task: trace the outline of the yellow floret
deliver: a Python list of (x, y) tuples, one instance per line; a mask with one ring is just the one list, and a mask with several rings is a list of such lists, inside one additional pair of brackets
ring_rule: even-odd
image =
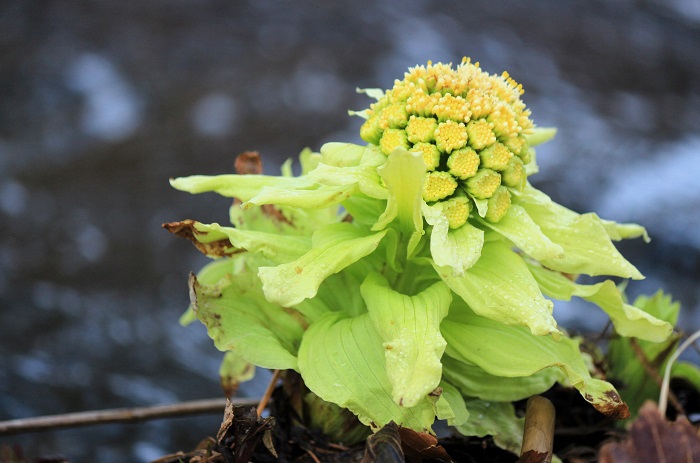
[(473, 118), (480, 118), (488, 115), (492, 111), (495, 99), (493, 95), (488, 94), (485, 88), (472, 87), (468, 92), (467, 99), (469, 103)]
[(408, 149), (409, 145), (405, 131), (400, 129), (386, 129), (383, 133), (379, 142), (379, 145), (383, 153), (387, 155), (391, 154), (396, 148), (401, 148)]
[(421, 153), (423, 157), (424, 162), (428, 171), (433, 171), (439, 166), (440, 162), (440, 153), (436, 146), (430, 143), (416, 143), (409, 151), (417, 151)]
[(488, 115), (487, 119), (492, 125), (493, 132), (499, 137), (507, 137), (516, 136), (520, 131), (515, 112), (511, 108), (510, 106), (500, 101), (494, 108), (492, 112)]
[(513, 156), (510, 160), (505, 170), (501, 174), (502, 180), (502, 184), (516, 189), (522, 191), (525, 185), (526, 175), (523, 162), (518, 156)]
[(454, 96), (450, 94), (446, 94), (439, 99), (437, 104), (432, 108), (439, 121), (445, 121), (450, 120), (467, 123), (471, 115), (471, 111), (469, 109), (469, 103), (463, 98), (459, 96)]
[(383, 130), (389, 128), (398, 128), (400, 129), (406, 127), (408, 121), (408, 117), (406, 111), (405, 104), (401, 103), (392, 103), (381, 110), (379, 122), (379, 127)]
[(451, 153), (447, 161), (447, 166), (449, 169), (449, 173), (458, 178), (464, 180), (475, 175), (480, 163), (480, 157), (474, 150), (468, 147), (464, 147)]
[(380, 139), (382, 135), (382, 131), (379, 125), (379, 115), (375, 113), (370, 116), (363, 124), (360, 129), (360, 137), (369, 143), (378, 144)]
[(437, 127), (437, 121), (433, 118), (429, 118), (411, 115), (405, 130), (407, 134), (408, 139), (411, 143), (430, 142), (434, 141), (434, 133)]
[(491, 128), (490, 124), (485, 119), (478, 119), (476, 120), (471, 120), (466, 126), (470, 146), (475, 149), (478, 150), (482, 149), (490, 145), (496, 141), (496, 137)]
[(438, 102), (442, 95), (438, 93), (429, 94), (421, 89), (419, 89), (406, 100), (406, 109), (408, 114), (414, 114), (420, 116), (429, 117), (433, 116), (433, 107), (438, 104)]
[(452, 121), (448, 121), (437, 124), (439, 125), (435, 132), (435, 143), (439, 150), (448, 154), (452, 151), (466, 146), (468, 137), (467, 132), (467, 128), (464, 123), (459, 123)]
[(533, 150), (535, 149), (530, 148), (526, 146), (521, 149), (521, 151), (518, 155), (525, 165), (530, 163), (532, 158), (531, 154), (531, 150), (535, 151)]
[(493, 223), (499, 222), (505, 215), (511, 203), (511, 198), (510, 193), (506, 187), (500, 186), (492, 196), (488, 200), (488, 208), (485, 217), (485, 219)]
[(456, 180), (447, 172), (426, 172), (426, 174), (423, 191), (423, 199), (428, 202), (437, 201), (453, 194), (458, 185)]
[(509, 137), (503, 140), (503, 143), (513, 154), (518, 155), (520, 154), (523, 147), (527, 148), (527, 143), (526, 139), (522, 136), (518, 136), (514, 137)]
[(479, 155), (481, 159), (481, 166), (498, 171), (502, 171), (506, 169), (510, 160), (514, 156), (501, 142), (497, 142), (480, 151)]
[(455, 229), (459, 228), (467, 222), (472, 207), (470, 202), (466, 196), (458, 196), (442, 202), (444, 206), (443, 210), (447, 217), (450, 228)]
[(476, 175), (466, 180), (466, 189), (474, 198), (481, 199), (486, 199), (491, 197), (497, 190), (501, 183), (501, 175), (491, 169), (483, 168), (478, 170)]

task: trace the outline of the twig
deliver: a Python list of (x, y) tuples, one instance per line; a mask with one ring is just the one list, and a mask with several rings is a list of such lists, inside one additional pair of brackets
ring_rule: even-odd
[(551, 462), (552, 457), (555, 421), (555, 409), (551, 401), (541, 396), (534, 396), (527, 400), (521, 457), (527, 452), (532, 451), (539, 453), (546, 453), (547, 455), (543, 461), (547, 463)]
[(272, 377), (269, 383), (263, 396), (260, 400), (257, 409), (257, 415), (260, 416), (265, 409), (277, 384), (280, 374), (280, 370), (274, 370)]
[[(218, 413), (223, 412), (226, 405), (226, 399), (222, 398), (182, 402), (173, 404), (143, 407), (99, 410), (10, 420), (0, 422), (0, 435), (35, 432), (63, 428), (87, 426), (110, 423), (125, 423), (197, 414)], [(253, 406), (259, 403), (259, 399), (249, 399), (235, 398), (231, 400), (235, 405), (244, 406)]]

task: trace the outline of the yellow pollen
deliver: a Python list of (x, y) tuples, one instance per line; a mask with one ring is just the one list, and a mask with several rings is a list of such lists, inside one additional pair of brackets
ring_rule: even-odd
[(449, 169), (449, 173), (458, 178), (464, 180), (475, 175), (480, 163), (480, 157), (474, 150), (468, 147), (464, 147), (451, 153), (447, 161), (447, 166)]
[(422, 195), (424, 200), (427, 202), (437, 201), (453, 194), (458, 185), (456, 180), (447, 172), (426, 172), (426, 176)]
[(424, 162), (428, 171), (433, 171), (439, 166), (440, 162), (440, 153), (436, 146), (430, 143), (417, 143), (409, 150), (415, 152), (419, 152), (422, 154)]
[(412, 115), (411, 114), (406, 127), (406, 131), (408, 139), (411, 143), (430, 142), (434, 141), (434, 133), (437, 127), (437, 121), (433, 118), (428, 118)]
[(479, 152), (482, 167), (484, 167), (498, 171), (502, 171), (506, 169), (510, 160), (514, 156), (501, 142), (497, 142)]
[(478, 150), (482, 149), (492, 144), (496, 141), (496, 137), (488, 121), (481, 119), (472, 120), (468, 123), (466, 128), (470, 146), (475, 149)]
[(519, 127), (515, 113), (509, 106), (501, 102), (496, 106), (486, 119), (492, 124), (494, 133), (500, 137), (505, 137), (516, 136), (519, 132)]
[(383, 153), (387, 155), (391, 154), (396, 148), (401, 148), (408, 149), (409, 147), (405, 131), (400, 129), (387, 129), (383, 133), (379, 142), (379, 145)]
[(463, 122), (458, 123), (450, 120), (438, 124), (438, 127), (435, 132), (435, 142), (439, 150), (448, 154), (452, 151), (466, 146), (468, 137), (467, 128)]
[(490, 169), (483, 168), (478, 170), (476, 175), (466, 180), (467, 191), (475, 198), (480, 199), (486, 199), (491, 197), (497, 190), (501, 183), (501, 176), (496, 172)]
[(406, 104), (406, 109), (408, 114), (414, 114), (420, 116), (429, 117), (433, 117), (433, 107), (438, 104), (439, 99), (441, 98), (441, 94), (437, 93), (430, 95), (421, 89), (420, 89), (407, 99)]

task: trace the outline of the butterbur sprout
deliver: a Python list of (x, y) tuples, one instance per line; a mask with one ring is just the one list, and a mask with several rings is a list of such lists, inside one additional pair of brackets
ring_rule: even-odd
[[(554, 136), (555, 130), (536, 128), (521, 97), (523, 90), (507, 73), (492, 76), (466, 58), (456, 67), (441, 63), (412, 67), (390, 90), (368, 89), (362, 91), (376, 100), (368, 109), (352, 113), (366, 119), (359, 131), (366, 144), (326, 143), (318, 153), (305, 149), (300, 156), (301, 175), (293, 177), (289, 161), (278, 176), (261, 175), (261, 169), (217, 176), (193, 176), (170, 180), (175, 188), (192, 193), (213, 192), (236, 199), (228, 213), (233, 226), (186, 221), (165, 224), (168, 229), (195, 242), (198, 249), (215, 259), (190, 280), (191, 307), (183, 321), (201, 320), (219, 350), (236, 352), (235, 359), (261, 367), (297, 371), (315, 398), (308, 403), (331, 403), (356, 415), (359, 425), (377, 429), (392, 421), (415, 431), (431, 432), (435, 419), (444, 419), (465, 435), (496, 434), (497, 442), (517, 443), (520, 437), (506, 434), (519, 426), (511, 403), (545, 391), (557, 382), (577, 389), (583, 398), (607, 416), (624, 417), (630, 413), (612, 384), (592, 375), (575, 339), (559, 328), (552, 312), (557, 301), (577, 297), (595, 304), (608, 314), (618, 335), (660, 343), (673, 332), (670, 324), (628, 304), (612, 280), (582, 285), (571, 277), (580, 274), (638, 279), (643, 275), (615, 249), (613, 241), (647, 236), (643, 226), (606, 221), (592, 213), (580, 214), (561, 206), (530, 184), (527, 178), (537, 172), (534, 147)], [(509, 423), (494, 429), (472, 418), (488, 408), (490, 422)], [(342, 440), (349, 435), (331, 426), (324, 430)]]

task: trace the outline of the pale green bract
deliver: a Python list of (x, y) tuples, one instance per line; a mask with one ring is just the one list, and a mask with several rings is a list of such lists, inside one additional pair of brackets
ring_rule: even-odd
[[(596, 304), (610, 316), (617, 333), (659, 343), (673, 332), (670, 324), (624, 302), (618, 288), (610, 281), (584, 286), (570, 279), (571, 274), (604, 275), (642, 279), (641, 273), (618, 252), (612, 241), (647, 236), (642, 226), (604, 221), (594, 214), (578, 214), (559, 205), (529, 184), (524, 176), (537, 172), (532, 146), (553, 137), (554, 130), (531, 128), (525, 133), (502, 119), (493, 119), (507, 156), (517, 156), (513, 173), (504, 171), (499, 193), (483, 194), (502, 178), (487, 167), (476, 182), (458, 183), (430, 172), (424, 156), (409, 147), (393, 124), (406, 125), (401, 112), (383, 91), (366, 91), (384, 103), (357, 114), (367, 118), (363, 134), (370, 144), (328, 143), (317, 154), (306, 150), (301, 154), (302, 175), (294, 177), (287, 162), (281, 176), (245, 175), (196, 176), (170, 180), (175, 188), (192, 193), (213, 192), (236, 199), (228, 214), (234, 227), (188, 221), (168, 224), (167, 229), (190, 239), (203, 252), (216, 260), (191, 279), (191, 308), (182, 321), (201, 320), (218, 349), (235, 352), (237, 359), (267, 368), (296, 370), (316, 397), (352, 411), (364, 425), (377, 429), (392, 421), (415, 430), (431, 432), (435, 419), (445, 419), (467, 435), (499, 434), (503, 446), (515, 448), (521, 424), (514, 416), (510, 402), (543, 392), (556, 383), (573, 386), (602, 413), (623, 417), (628, 409), (611, 384), (592, 376), (575, 340), (567, 336), (551, 314), (555, 302), (577, 296)], [(442, 136), (439, 146), (455, 151), (464, 144), (459, 125), (448, 125), (459, 137)], [(431, 140), (416, 124), (409, 132), (414, 139)], [(506, 79), (504, 95), (516, 88)], [(461, 175), (469, 176), (467, 164), (458, 168)], [(473, 125), (469, 136), (482, 136)], [(489, 413), (489, 420), (474, 418)], [(522, 118), (528, 114), (518, 106)]]

